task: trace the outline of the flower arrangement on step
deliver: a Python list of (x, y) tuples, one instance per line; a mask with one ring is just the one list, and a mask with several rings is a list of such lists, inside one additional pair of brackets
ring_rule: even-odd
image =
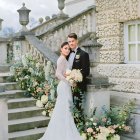
[(44, 115), (48, 115), (50, 116), (52, 111), (54, 107), (56, 96), (56, 91), (57, 81), (54, 75), (51, 62), (49, 60), (44, 68), (43, 64), (38, 61), (35, 56), (31, 56), (33, 55), (26, 53), (28, 54), (23, 55), (22, 57), (22, 61), (19, 61), (12, 65), (10, 69), (11, 73), (13, 73), (15, 81), (20, 85), (21, 89), (25, 90), (26, 92), (26, 96), (33, 97), (36, 99), (37, 99), (36, 103), (36, 107), (37, 106), (45, 109), (44, 110), (42, 113)]
[(110, 110), (106, 110), (104, 107), (103, 110), (102, 115), (96, 115), (96, 111), (95, 109), (93, 115), (89, 117), (85, 116), (85, 123), (83, 126), (83, 122), (79, 120), (80, 121), (76, 124), (84, 140), (120, 140), (120, 134), (128, 133), (133, 132), (132, 126), (129, 125), (130, 121), (131, 121), (130, 116), (131, 111), (134, 109), (135, 104), (135, 100), (131, 100), (133, 101), (130, 101), (123, 106), (119, 107), (120, 106), (113, 107), (112, 106)]

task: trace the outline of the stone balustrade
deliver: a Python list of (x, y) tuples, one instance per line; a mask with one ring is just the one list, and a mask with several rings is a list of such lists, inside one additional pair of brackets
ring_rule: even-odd
[(74, 32), (79, 36), (77, 37), (81, 37), (85, 35), (90, 32), (95, 32), (95, 7), (91, 7), (89, 8), (83, 12), (69, 19), (68, 19), (64, 22), (49, 30), (45, 33), (39, 36), (40, 39), (45, 43), (47, 47), (51, 48), (51, 50), (56, 51), (58, 51), (62, 42), (66, 41), (68, 33)]
[(40, 36), (40, 35), (45, 33), (46, 32), (51, 28), (61, 23), (67, 19), (64, 17), (60, 17), (58, 16), (57, 18), (57, 16), (53, 18), (48, 20), (41, 24), (37, 26), (30, 30), (32, 32), (36, 35), (34, 36)]

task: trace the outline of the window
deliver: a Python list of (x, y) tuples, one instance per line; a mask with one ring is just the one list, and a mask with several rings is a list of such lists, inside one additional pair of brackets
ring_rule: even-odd
[(125, 49), (125, 62), (128, 63), (140, 63), (140, 21), (134, 21), (132, 22), (126, 23), (124, 27), (125, 31), (124, 29), (124, 37), (125, 41), (124, 39)]

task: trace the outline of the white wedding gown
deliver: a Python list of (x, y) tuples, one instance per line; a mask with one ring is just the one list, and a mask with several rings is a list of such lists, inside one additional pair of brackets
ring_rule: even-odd
[(60, 81), (57, 88), (57, 98), (56, 102), (55, 107), (52, 114), (51, 119), (48, 126), (46, 131), (42, 138), (38, 140), (82, 140), (82, 138), (76, 127), (72, 114), (70, 110), (70, 107), (73, 103), (71, 88), (69, 84), (66, 80), (64, 76), (63, 76), (66, 71), (69, 67), (68, 62), (65, 57), (61, 55), (58, 59), (57, 64), (56, 76), (57, 76)]

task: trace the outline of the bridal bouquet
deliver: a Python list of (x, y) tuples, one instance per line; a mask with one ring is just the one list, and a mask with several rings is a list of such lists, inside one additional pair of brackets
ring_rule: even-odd
[(67, 69), (69, 70), (66, 70), (66, 80), (70, 83), (73, 88), (77, 82), (82, 82), (83, 78), (81, 71), (79, 69), (75, 69), (71, 70)]

